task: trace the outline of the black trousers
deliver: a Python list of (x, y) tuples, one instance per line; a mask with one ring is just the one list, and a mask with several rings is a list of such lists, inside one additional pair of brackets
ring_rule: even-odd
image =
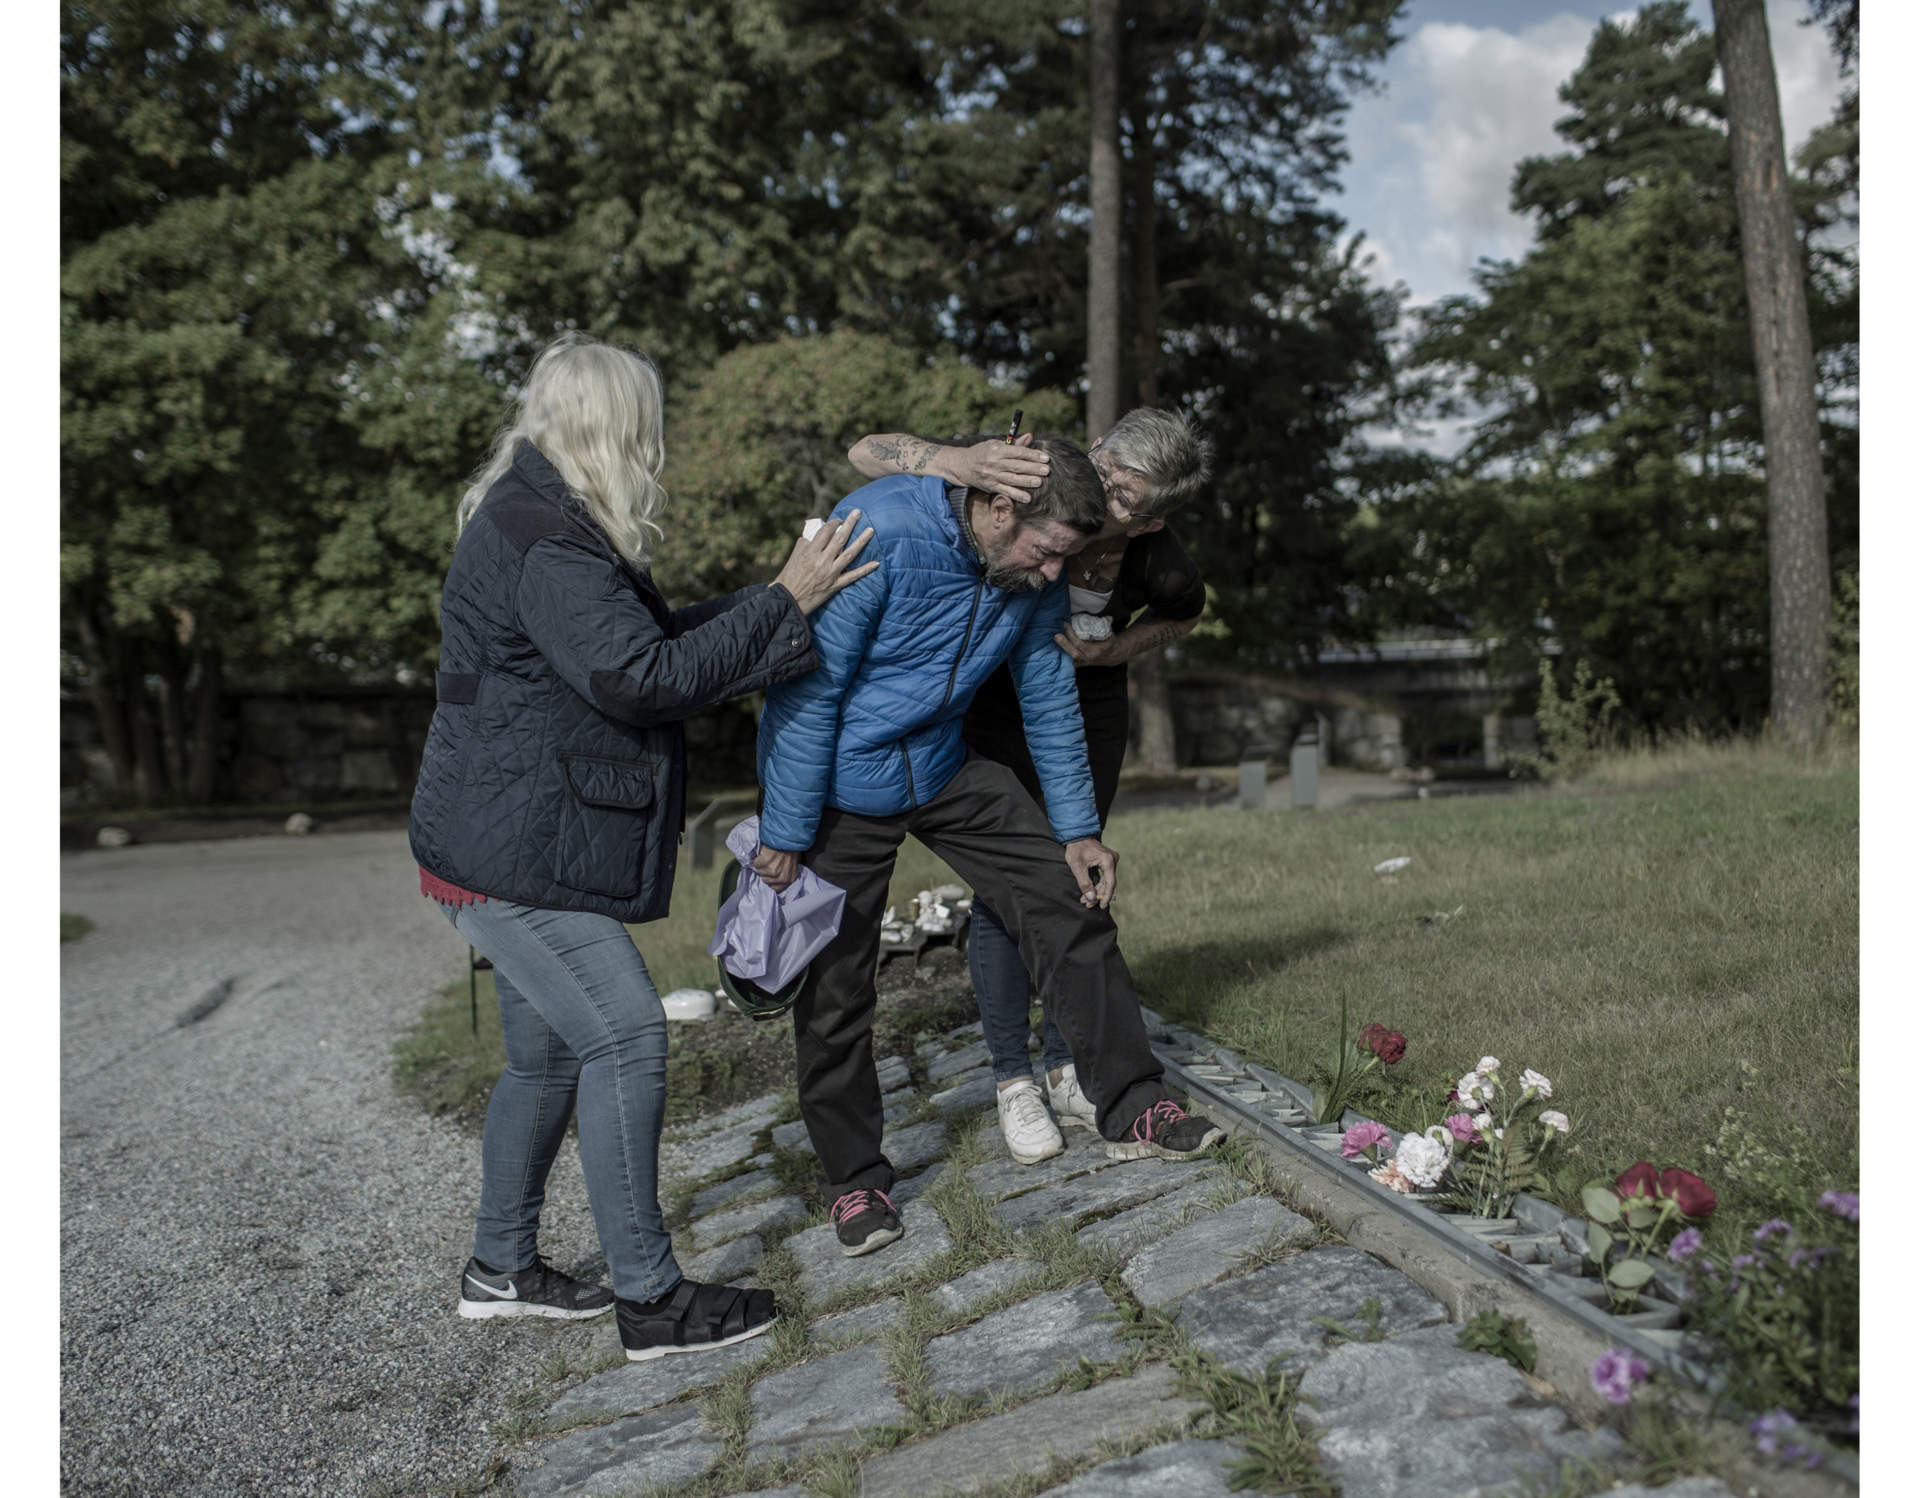
[(1073, 1053), (1079, 1085), (1095, 1105), (1100, 1133), (1109, 1140), (1122, 1139), (1138, 1116), (1170, 1093), (1147, 1039), (1134, 983), (1119, 950), (1115, 924), (1107, 911), (1082, 907), (1077, 883), (1042, 812), (1009, 768), (974, 755), (936, 797), (911, 811), (880, 819), (828, 808), (803, 863), (848, 894), (839, 933), (814, 962), (794, 1008), (799, 1102), (832, 1199), (855, 1188), (891, 1189), (894, 1171), (881, 1150), (883, 1121), (871, 1042), (880, 928), (898, 847), (909, 832), (950, 865), (996, 913), (1019, 946), (1026, 965)]

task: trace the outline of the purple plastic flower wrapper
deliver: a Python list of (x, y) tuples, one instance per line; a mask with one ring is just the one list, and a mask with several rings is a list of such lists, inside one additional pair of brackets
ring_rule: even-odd
[(732, 975), (776, 992), (787, 986), (837, 934), (846, 898), (844, 890), (824, 880), (803, 865), (795, 882), (777, 895), (751, 867), (760, 848), (758, 816), (749, 816), (736, 825), (726, 837), (726, 846), (742, 866), (739, 883), (719, 909), (709, 955), (718, 957)]

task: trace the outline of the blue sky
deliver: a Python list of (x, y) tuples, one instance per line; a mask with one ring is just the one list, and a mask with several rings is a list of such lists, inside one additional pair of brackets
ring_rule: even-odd
[[(1351, 160), (1341, 175), (1345, 191), (1332, 204), (1353, 229), (1365, 231), (1380, 281), (1405, 281), (1416, 305), (1471, 288), (1470, 269), (1482, 257), (1511, 258), (1523, 254), (1531, 238), (1529, 223), (1506, 209), (1513, 168), (1522, 157), (1565, 149), (1551, 125), (1566, 112), (1556, 89), (1580, 63), (1595, 26), (1607, 16), (1629, 18), (1637, 6), (1565, 0), (1411, 0), (1400, 27), (1404, 37), (1383, 69), (1385, 90), (1359, 98), (1347, 119)], [(1839, 71), (1823, 30), (1798, 24), (1808, 11), (1804, 0), (1768, 0), (1767, 9), (1790, 152), (1827, 118), (1842, 88)], [(1709, 0), (1695, 0), (1690, 11), (1710, 31)]]

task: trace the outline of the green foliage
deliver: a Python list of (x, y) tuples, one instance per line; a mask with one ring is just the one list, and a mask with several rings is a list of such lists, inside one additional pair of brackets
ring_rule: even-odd
[[(1571, 111), (1555, 126), (1572, 150), (1519, 163), (1512, 205), (1535, 218), (1537, 243), (1520, 261), (1485, 263), (1474, 295), (1447, 298), (1424, 314), (1409, 373), (1434, 384), (1437, 415), (1487, 410), (1452, 471), (1424, 483), (1403, 479), (1380, 492), (1378, 531), (1356, 536), (1387, 582), (1380, 595), (1405, 623), (1475, 629), (1497, 639), (1499, 663), (1517, 671), (1550, 639), (1624, 686), (1623, 717), (1657, 731), (1760, 721), (1768, 704), (1766, 532), (1758, 405), (1714, 43), (1677, 0), (1662, 0), (1625, 22), (1603, 21), (1561, 95)], [(1831, 552), (1840, 564), (1857, 549), (1857, 424), (1850, 416), (1857, 379), (1857, 264), (1830, 236), (1816, 240), (1808, 281), (1825, 408)], [(1851, 191), (1838, 135), (1804, 159), (1795, 199), (1807, 234), (1835, 221)]]
[(1828, 1435), (1846, 1434), (1853, 1420), (1847, 1402), (1859, 1392), (1860, 1255), (1858, 1225), (1818, 1205), (1809, 1213), (1761, 1225), (1741, 1253), (1724, 1262), (1702, 1255), (1689, 1264), (1687, 1313), (1689, 1325), (1708, 1339), (1710, 1366), (1725, 1379), (1726, 1398), (1750, 1413), (1783, 1408), (1812, 1421)]
[(1456, 1345), (1465, 1350), (1481, 1352), (1501, 1357), (1525, 1373), (1533, 1373), (1536, 1360), (1536, 1346), (1525, 1321), (1521, 1318), (1505, 1316), (1493, 1309), (1474, 1314), (1465, 1322), (1456, 1338)]
[(769, 576), (784, 561), (806, 517), (821, 515), (864, 481), (847, 461), (846, 450), (866, 432), (904, 431), (941, 439), (1003, 426), (1012, 408), (1023, 408), (1028, 431), (1070, 431), (1077, 418), (1071, 400), (1057, 391), (1023, 390), (996, 384), (949, 352), (928, 358), (884, 337), (845, 329), (819, 337), (780, 339), (739, 349), (719, 360), (682, 400), (670, 401), (666, 481), (673, 495), (655, 567), (664, 585), (683, 598), (705, 597)]
[(1594, 680), (1589, 663), (1583, 659), (1575, 664), (1567, 696), (1559, 695), (1552, 661), (1544, 657), (1539, 662), (1540, 687), (1535, 716), (1540, 746), (1538, 754), (1518, 754), (1512, 757), (1511, 774), (1530, 774), (1548, 782), (1578, 779), (1612, 743), (1611, 723), (1622, 702), (1611, 678)]
[(1844, 570), (1835, 576), (1827, 700), (1829, 721), (1837, 727), (1858, 729), (1860, 720), (1860, 607), (1858, 574)]
[(1670, 1198), (1651, 1199), (1642, 1193), (1623, 1199), (1607, 1181), (1593, 1181), (1583, 1187), (1581, 1195), (1587, 1222), (1587, 1257), (1595, 1262), (1615, 1310), (1626, 1312), (1638, 1307), (1638, 1293), (1655, 1277), (1654, 1257), (1664, 1250), (1688, 1220)]

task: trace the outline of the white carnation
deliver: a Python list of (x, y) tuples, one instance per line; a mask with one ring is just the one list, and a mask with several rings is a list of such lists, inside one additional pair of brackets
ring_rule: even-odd
[(1523, 1096), (1530, 1091), (1542, 1100), (1550, 1099), (1553, 1092), (1552, 1084), (1549, 1079), (1532, 1069), (1525, 1069), (1522, 1074)]
[(1491, 1113), (1484, 1110), (1473, 1117), (1473, 1126), (1484, 1135), (1492, 1132), (1494, 1128), (1494, 1119)]
[(1485, 1074), (1490, 1074), (1498, 1071), (1501, 1063), (1497, 1057), (1489, 1056), (1483, 1056), (1477, 1064), (1476, 1071)]
[(1491, 1096), (1491, 1091), (1487, 1086), (1486, 1080), (1479, 1072), (1473, 1071), (1460, 1078), (1456, 1085), (1456, 1090), (1461, 1102), (1470, 1104)]
[(1570, 1121), (1564, 1113), (1557, 1110), (1543, 1110), (1539, 1116), (1539, 1121), (1551, 1134), (1556, 1131), (1563, 1134), (1570, 1133)]
[(1402, 1137), (1393, 1158), (1400, 1171), (1417, 1187), (1428, 1189), (1438, 1185), (1450, 1159), (1450, 1151), (1429, 1137), (1409, 1134)]

